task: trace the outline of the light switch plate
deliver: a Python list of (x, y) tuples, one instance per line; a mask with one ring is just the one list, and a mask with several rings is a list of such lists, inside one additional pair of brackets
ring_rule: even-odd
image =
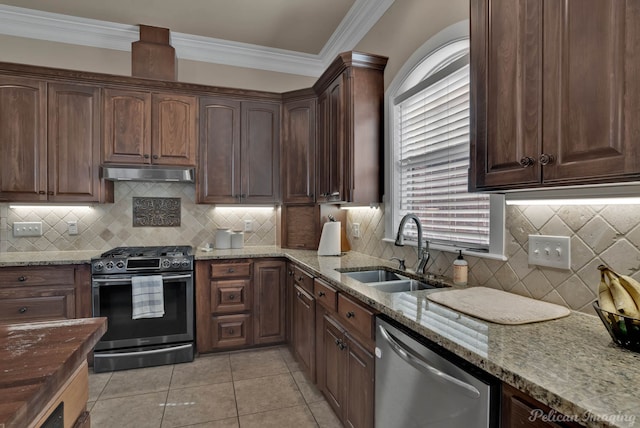
[(571, 261), (570, 242), (570, 238), (565, 236), (535, 235), (529, 235), (528, 261), (530, 265), (544, 266), (562, 269), (570, 269)]
[(360, 224), (358, 223), (353, 223), (352, 226), (352, 234), (354, 238), (360, 238)]
[(23, 237), (42, 236), (42, 222), (13, 222), (13, 237)]

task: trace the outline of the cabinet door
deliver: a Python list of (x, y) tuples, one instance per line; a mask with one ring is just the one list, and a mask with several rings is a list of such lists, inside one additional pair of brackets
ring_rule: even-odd
[(132, 91), (107, 88), (104, 92), (104, 113), (103, 130), (104, 134), (103, 149), (104, 163), (151, 163), (151, 94), (147, 92)]
[(242, 102), (242, 111), (241, 154), (241, 195), (243, 203), (273, 203), (279, 200), (279, 178), (280, 174), (279, 165), (280, 115), (280, 105), (271, 103)]
[(15, 77), (1, 76), (0, 81), (0, 159), (2, 159), (2, 168), (0, 168), (0, 201), (33, 201), (46, 200), (47, 181), (46, 170), (47, 166), (46, 149), (46, 85), (44, 81)]
[(344, 200), (345, 196), (344, 188), (345, 180), (344, 174), (345, 164), (345, 151), (346, 125), (345, 120), (346, 108), (344, 76), (340, 75), (326, 90), (326, 104), (323, 120), (324, 144), (324, 156), (318, 160), (318, 167), (323, 171), (325, 184), (327, 187), (320, 196), (326, 201), (339, 201)]
[(283, 203), (313, 203), (315, 199), (315, 182), (316, 118), (316, 99), (294, 101), (284, 104), (282, 158), (282, 174), (284, 178), (283, 189)]
[(248, 311), (251, 309), (251, 280), (221, 280), (211, 282), (211, 313), (230, 313)]
[(171, 94), (152, 94), (152, 164), (191, 166), (196, 166), (197, 130), (197, 98), (192, 96), (186, 96)]
[(286, 284), (285, 263), (281, 261), (259, 261), (254, 263), (254, 290), (255, 294), (254, 303), (254, 343), (259, 344), (282, 343), (285, 339), (285, 288)]
[(346, 388), (344, 380), (346, 373), (347, 354), (344, 336), (345, 330), (331, 316), (328, 312), (319, 308), (318, 313), (317, 322), (321, 324), (318, 333), (317, 372), (317, 383), (318, 387), (324, 394), (328, 402), (336, 414), (342, 418), (344, 411)]
[(299, 360), (312, 380), (315, 380), (315, 301), (312, 295), (311, 295), (297, 285), (294, 286), (293, 320), (293, 338), (294, 350)]
[(101, 115), (100, 88), (92, 86), (50, 83), (48, 87), (48, 200), (70, 202), (100, 202), (104, 197), (101, 193), (99, 174), (101, 139)]
[[(548, 428), (567, 428), (569, 427), (576, 428), (581, 425), (573, 422), (562, 422), (563, 415), (556, 412), (550, 415), (551, 409), (538, 401), (507, 384), (502, 384), (502, 390), (501, 413), (501, 426), (509, 427)], [(555, 416), (558, 423), (553, 422), (551, 416)], [(535, 414), (539, 416), (533, 420), (531, 416)]]
[(252, 344), (251, 314), (234, 314), (233, 315), (213, 316), (211, 319), (211, 330), (212, 336), (211, 341), (213, 349), (239, 348)]
[(240, 101), (214, 97), (200, 98), (200, 137), (199, 178), (197, 183), (198, 203), (235, 203), (240, 193)]
[(328, 130), (329, 112), (328, 108), (329, 104), (327, 90), (318, 96), (317, 113), (317, 124), (318, 128), (317, 135), (316, 162), (317, 169), (316, 174), (316, 193), (318, 202), (325, 202), (330, 187), (329, 180), (330, 171), (329, 166), (329, 134)]
[[(538, 160), (542, 146), (542, 0), (471, 0), (471, 110), (471, 129), (472, 133), (469, 180), (471, 190), (478, 189), (531, 186), (541, 182), (541, 168)], [(526, 168), (520, 163), (529, 164)]]
[(375, 377), (374, 364), (374, 356), (354, 340), (347, 335), (346, 377), (343, 379), (346, 384), (344, 423), (346, 427), (361, 428), (368, 428), (373, 427), (374, 411), (374, 381)]
[(637, 115), (640, 110), (640, 83), (637, 78), (640, 67), (640, 32), (636, 31), (640, 23), (640, 9), (636, 3), (622, 0), (601, 1), (597, 0), (567, 0), (560, 2), (545, 2), (544, 15), (544, 153), (555, 158), (543, 170), (544, 183), (611, 181), (617, 177), (640, 173), (640, 148), (637, 143), (640, 136), (640, 122)]

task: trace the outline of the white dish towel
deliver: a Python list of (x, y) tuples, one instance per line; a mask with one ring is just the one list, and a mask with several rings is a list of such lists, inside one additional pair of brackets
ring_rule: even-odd
[(148, 276), (134, 276), (131, 278), (132, 284), (132, 319), (149, 318), (156, 318), (163, 317), (165, 313), (164, 307), (163, 286), (163, 279), (162, 275), (150, 275)]

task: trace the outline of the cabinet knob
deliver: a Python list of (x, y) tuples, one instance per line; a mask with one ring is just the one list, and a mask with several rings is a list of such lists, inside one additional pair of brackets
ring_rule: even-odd
[(48, 191), (47, 194), (50, 195), (54, 195), (54, 192), (52, 191)]
[(544, 166), (550, 164), (552, 164), (555, 160), (555, 159), (553, 155), (545, 154), (544, 153), (540, 155), (539, 159), (539, 163)]
[(297, 280), (298, 282), (302, 282), (304, 279), (304, 277), (300, 276), (299, 276)]
[(42, 195), (46, 194), (46, 192), (42, 190), (38, 192), (41, 196)]
[(149, 154), (145, 154), (142, 156), (146, 159), (148, 159), (150, 157)]
[(19, 308), (18, 312), (22, 314), (26, 313), (28, 309), (27, 307), (22, 307), (20, 308)]
[(325, 292), (321, 291), (319, 291), (318, 294), (319, 297), (321, 297), (325, 296)]
[(22, 282), (26, 281), (27, 278), (24, 276), (20, 276), (19, 278), (18, 276), (18, 281)]
[(293, 276), (294, 274), (294, 273), (292, 270), (288, 272), (289, 277), (290, 276)]
[(231, 335), (235, 334), (234, 333), (234, 329), (233, 328), (229, 328), (231, 329), (228, 329), (228, 333)]
[(233, 268), (228, 268), (227, 272), (230, 273), (234, 273), (235, 271), (235, 269)]
[(520, 159), (520, 165), (525, 168), (533, 166), (535, 163), (535, 159), (534, 159), (530, 157), (526, 156)]
[(298, 298), (302, 298), (302, 293), (299, 291), (296, 292)]
[(346, 313), (346, 317), (348, 318), (352, 318), (355, 317), (355, 313), (351, 311), (350, 311)]
[(229, 295), (229, 300), (233, 300), (235, 299), (235, 295), (234, 294), (230, 294), (232, 295)]
[(154, 154), (152, 157), (154, 159), (158, 159), (159, 157), (159, 156)]

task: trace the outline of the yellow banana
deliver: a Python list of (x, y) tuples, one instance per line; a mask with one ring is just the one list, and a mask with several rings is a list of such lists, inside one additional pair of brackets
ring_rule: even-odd
[(609, 288), (611, 292), (615, 306), (618, 312), (623, 315), (635, 318), (640, 318), (640, 312), (634, 300), (624, 287), (621, 284), (618, 278), (607, 269), (606, 273), (609, 279)]
[(630, 295), (636, 303), (636, 306), (640, 308), (640, 283), (634, 279), (629, 276), (625, 275), (618, 275), (618, 279), (620, 283)]
[(601, 309), (611, 313), (617, 313), (617, 310), (615, 306), (611, 292), (608, 285), (605, 280), (605, 275), (603, 271), (601, 271), (601, 281), (599, 285), (598, 294), (598, 303)]

